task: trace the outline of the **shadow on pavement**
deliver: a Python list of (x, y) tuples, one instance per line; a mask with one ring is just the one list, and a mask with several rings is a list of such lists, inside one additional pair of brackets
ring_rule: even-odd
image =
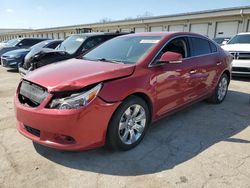
[(12, 73), (19, 73), (18, 70), (19, 69), (15, 69), (9, 68), (11, 69), (7, 69), (7, 72)]
[(250, 82), (250, 77), (246, 77), (240, 76), (242, 77), (238, 76), (233, 76), (232, 79), (233, 80), (246, 82)]
[(230, 138), (246, 128), (250, 125), (250, 114), (249, 95), (233, 91), (229, 91), (227, 98), (221, 105), (213, 105), (201, 102), (193, 106), (161, 120), (156, 123), (149, 129), (148, 133), (141, 144), (134, 149), (126, 152), (112, 152), (104, 148), (101, 148), (89, 151), (77, 152), (68, 152), (60, 151), (48, 148), (35, 143), (34, 146), (37, 152), (44, 157), (54, 162), (70, 168), (99, 173), (112, 175), (129, 176), (156, 173), (165, 170), (171, 169), (184, 162), (191, 159), (203, 151), (217, 143), (222, 141), (243, 144), (249, 144), (250, 140), (244, 140), (237, 138)]

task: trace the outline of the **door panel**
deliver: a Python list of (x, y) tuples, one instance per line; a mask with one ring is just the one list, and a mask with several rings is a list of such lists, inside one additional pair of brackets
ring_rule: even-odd
[(161, 116), (170, 111), (174, 109), (182, 106), (188, 103), (193, 99), (194, 95), (196, 96), (194, 92), (193, 92), (195, 87), (198, 87), (198, 81), (199, 77), (195, 74), (190, 74), (190, 71), (194, 70), (194, 64), (191, 58), (186, 60), (182, 60), (184, 61), (180, 64), (168, 64), (157, 67), (154, 68), (154, 75), (156, 82), (155, 88), (157, 101), (157, 116)]

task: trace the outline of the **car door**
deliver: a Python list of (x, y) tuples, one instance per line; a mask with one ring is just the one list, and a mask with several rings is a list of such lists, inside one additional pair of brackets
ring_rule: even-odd
[[(182, 106), (189, 102), (193, 99), (194, 92), (197, 85), (197, 78), (194, 72), (196, 69), (195, 65), (190, 57), (190, 48), (188, 39), (185, 37), (179, 37), (169, 41), (162, 50), (161, 50), (151, 66), (153, 73), (153, 80), (155, 80), (155, 89), (157, 101), (156, 100), (157, 105), (157, 109), (156, 111), (158, 117), (174, 109)], [(174, 52), (182, 54), (183, 59), (181, 63), (172, 64), (170, 63), (166, 63), (158, 65), (157, 61), (163, 53), (168, 51)]]
[(195, 65), (194, 74), (192, 75), (196, 77), (199, 84), (194, 88), (195, 90), (195, 95), (193, 96), (197, 95), (197, 97), (202, 97), (203, 95), (207, 95), (209, 91), (210, 91), (214, 84), (215, 78), (218, 72), (218, 66), (220, 63), (220, 58), (218, 53), (217, 52), (217, 47), (211, 42), (207, 39), (198, 37), (189, 37), (191, 57), (190, 57), (193, 62)]

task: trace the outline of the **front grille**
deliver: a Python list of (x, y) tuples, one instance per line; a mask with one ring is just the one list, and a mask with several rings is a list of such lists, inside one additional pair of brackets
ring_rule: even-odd
[(44, 99), (48, 96), (48, 93), (45, 88), (42, 87), (32, 83), (25, 80), (23, 80), (21, 84), (20, 90), (19, 93), (19, 99), (20, 103), (25, 104), (26, 104), (31, 107), (35, 107), (39, 106)]
[(239, 72), (246, 72), (250, 73), (250, 68), (240, 67), (234, 67), (233, 66), (232, 71)]
[(35, 136), (40, 137), (40, 130), (36, 129), (26, 125), (23, 126), (25, 127), (26, 131)]
[(239, 60), (250, 60), (250, 52), (230, 52), (234, 59)]

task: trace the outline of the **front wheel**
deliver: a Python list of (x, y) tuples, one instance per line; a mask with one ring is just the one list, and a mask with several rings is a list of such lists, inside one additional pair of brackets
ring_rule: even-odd
[(120, 105), (115, 113), (114, 113), (109, 125), (107, 136), (107, 143), (110, 148), (118, 150), (128, 150), (133, 148), (139, 144), (143, 138), (147, 129), (149, 122), (149, 115), (150, 115), (148, 107), (144, 100), (135, 96), (133, 96), (128, 98)]
[(229, 77), (224, 73), (221, 77), (217, 86), (212, 95), (207, 101), (211, 103), (218, 104), (220, 104), (225, 98), (227, 94), (229, 82)]

